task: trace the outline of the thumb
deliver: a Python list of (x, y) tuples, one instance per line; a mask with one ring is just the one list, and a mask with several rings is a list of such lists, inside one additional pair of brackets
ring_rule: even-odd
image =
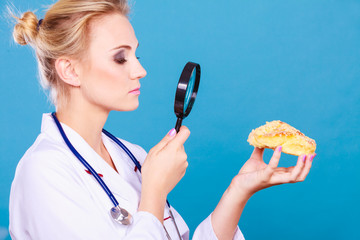
[(176, 133), (176, 132), (175, 128), (174, 128), (170, 130), (167, 134), (155, 147), (156, 148), (159, 150), (160, 150), (166, 146), (168, 142), (169, 142), (175, 137)]
[(278, 146), (274, 151), (272, 158), (270, 160), (268, 165), (265, 169), (265, 171), (267, 175), (267, 177), (271, 177), (271, 176), (275, 171), (279, 163), (280, 158), (281, 156), (282, 146)]
[(185, 126), (181, 126), (180, 130), (177, 134), (175, 138), (172, 142), (171, 144), (178, 145), (176, 146), (180, 146), (184, 145), (184, 144), (188, 138), (190, 134), (190, 130)]
[(255, 147), (252, 154), (251, 155), (250, 159), (253, 159), (263, 161), (264, 148), (261, 148)]

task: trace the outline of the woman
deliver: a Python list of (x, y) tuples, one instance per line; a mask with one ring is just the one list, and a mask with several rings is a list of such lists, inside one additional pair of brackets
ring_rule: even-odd
[[(128, 155), (110, 138), (102, 130), (110, 111), (131, 111), (137, 109), (140, 84), (139, 80), (147, 75), (135, 55), (138, 43), (133, 29), (126, 16), (129, 10), (126, 0), (60, 0), (49, 9), (44, 19), (39, 21), (33, 12), (27, 12), (19, 19), (14, 31), (15, 41), (22, 45), (30, 44), (36, 52), (43, 85), (50, 90), (51, 97), (56, 108), (56, 114), (43, 114), (41, 132), (35, 142), (28, 150), (19, 163), (11, 189), (10, 202), (10, 233), (13, 239), (176, 239), (189, 239), (189, 230), (185, 222), (177, 212), (166, 204), (166, 197), (184, 175), (188, 164), (183, 145), (189, 136), (189, 131), (184, 125), (178, 133), (173, 129), (147, 154), (140, 146), (121, 140), (140, 163), (141, 167), (141, 174)], [(215, 209), (196, 229), (192, 239), (243, 239), (243, 235), (237, 225), (246, 202), (257, 191), (278, 184), (303, 181), (309, 172), (314, 155), (299, 157), (296, 166), (288, 168), (277, 168), (281, 153), (281, 145), (275, 151), (268, 165), (263, 162), (263, 149), (255, 148), (253, 154), (234, 178)], [(93, 175), (98, 175), (107, 185), (123, 209), (127, 210), (132, 216), (133, 222), (127, 226), (114, 221), (108, 211), (114, 206)], [(61, 128), (77, 152), (95, 169), (96, 173), (92, 174), (79, 160), (64, 141), (65, 137), (60, 133)], [(56, 125), (57, 118), (61, 122), (60, 126)]]

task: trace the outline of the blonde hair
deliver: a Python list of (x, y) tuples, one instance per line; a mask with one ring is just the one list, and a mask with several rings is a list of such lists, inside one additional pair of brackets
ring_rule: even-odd
[(108, 14), (117, 13), (127, 16), (129, 12), (129, 6), (126, 0), (60, 0), (49, 8), (43, 20), (39, 21), (35, 14), (29, 11), (24, 13), (20, 18), (16, 17), (17, 23), (14, 28), (13, 35), (15, 41), (21, 45), (30, 44), (35, 50), (39, 66), (40, 82), (44, 89), (50, 90), (50, 99), (55, 106), (59, 104), (59, 100), (66, 102), (68, 95), (68, 89), (64, 82), (59, 77), (55, 68), (55, 62), (59, 57), (64, 56), (79, 58), (83, 56), (88, 45), (89, 28), (89, 24), (92, 19)]

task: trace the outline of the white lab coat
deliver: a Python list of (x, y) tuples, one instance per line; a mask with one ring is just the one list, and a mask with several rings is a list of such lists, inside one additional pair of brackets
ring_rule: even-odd
[[(44, 114), (40, 133), (35, 142), (27, 151), (17, 166), (15, 177), (12, 184), (10, 198), (10, 224), (9, 228), (12, 239), (16, 240), (33, 239), (37, 240), (76, 239), (96, 240), (103, 239), (109, 240), (122, 239), (130, 240), (137, 239), (167, 239), (163, 226), (155, 216), (147, 212), (137, 210), (139, 205), (141, 188), (141, 176), (139, 171), (134, 172), (134, 164), (125, 152), (115, 143), (105, 135), (102, 136), (105, 145), (119, 173), (113, 170), (86, 142), (82, 137), (69, 127), (62, 123), (63, 129), (73, 145), (102, 178), (114, 195), (121, 206), (131, 213), (133, 217), (133, 224), (126, 226), (115, 222), (110, 216), (109, 211), (113, 205), (106, 194), (98, 183), (90, 174), (86, 172), (84, 167), (68, 148), (61, 136), (50, 114)], [(192, 239), (217, 239), (212, 228), (210, 214), (197, 228)], [(189, 228), (176, 210), (171, 207), (173, 213), (180, 232), (184, 240), (189, 239)], [(142, 148), (121, 139), (142, 165), (147, 154)], [(178, 239), (176, 230), (166, 207), (164, 214), (164, 225), (172, 239)], [(237, 228), (234, 239), (244, 239), (241, 231)]]

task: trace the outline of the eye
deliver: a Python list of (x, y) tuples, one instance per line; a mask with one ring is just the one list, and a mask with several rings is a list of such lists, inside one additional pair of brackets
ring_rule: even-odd
[(139, 57), (135, 57), (139, 60), (141, 58)]
[(119, 64), (123, 64), (127, 62), (128, 61), (124, 58), (116, 59), (115, 57), (114, 61)]
[(115, 54), (114, 57), (114, 61), (119, 64), (123, 64), (127, 62), (126, 58), (125, 57), (125, 51), (123, 50), (121, 50)]

